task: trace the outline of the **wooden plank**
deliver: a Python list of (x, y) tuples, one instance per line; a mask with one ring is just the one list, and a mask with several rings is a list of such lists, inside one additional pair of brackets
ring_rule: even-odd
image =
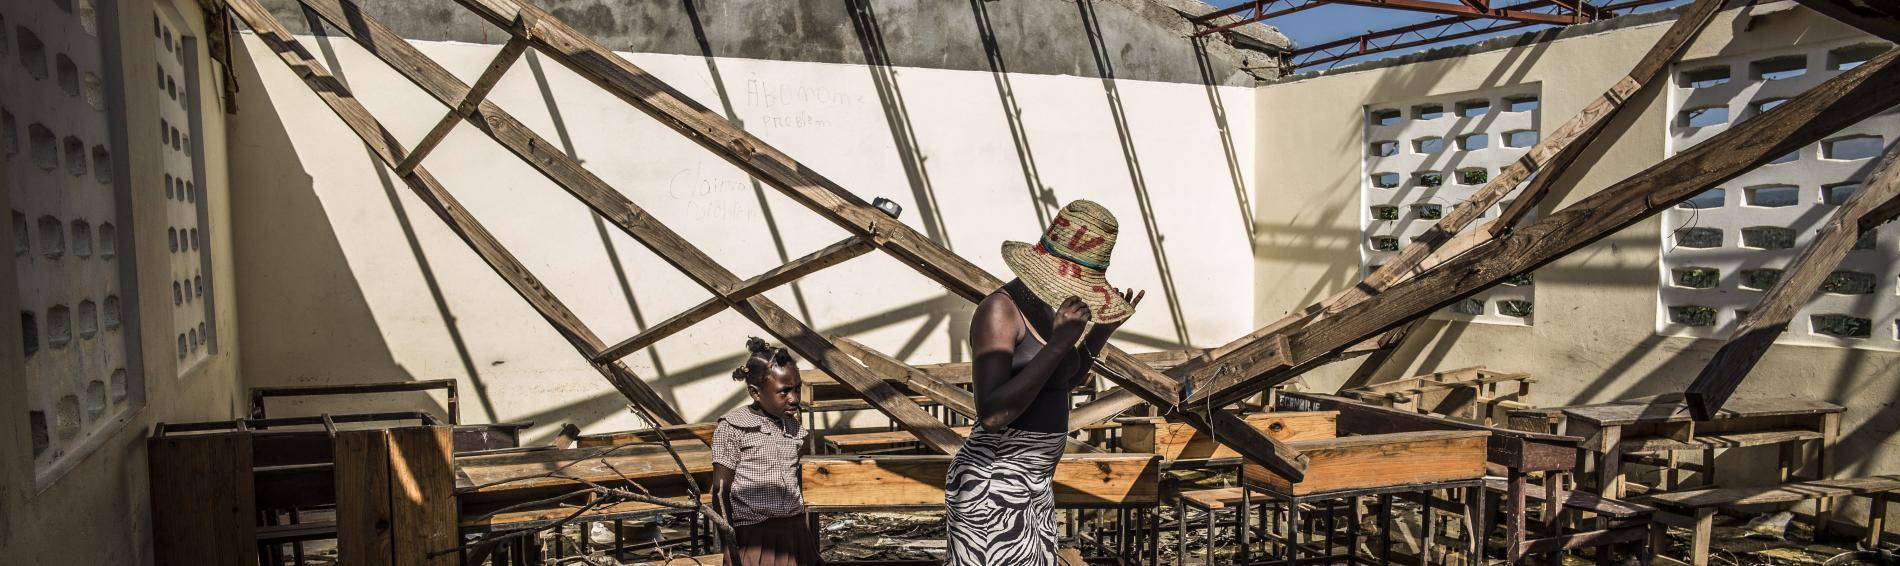
[(1619, 450), (1624, 453), (1639, 453), (1675, 450), (1695, 450), (1760, 446), (1822, 439), (1822, 434), (1816, 431), (1796, 430), (1783, 430), (1745, 433), (1698, 435), (1686, 440), (1660, 437), (1625, 439), (1619, 443)]
[[(1688, 422), (1696, 419), (1682, 400), (1670, 398), (1646, 401), (1627, 401), (1599, 404), (1549, 408), (1560, 410), (1567, 420), (1578, 420), (1599, 426), (1625, 426), (1640, 423)], [(1810, 399), (1788, 398), (1769, 398), (1765, 399), (1735, 399), (1726, 404), (1725, 408), (1705, 420), (1716, 421), (1731, 419), (1816, 415), (1842, 412), (1845, 408), (1836, 404)]]
[[(553, 506), (546, 508), (532, 509), (500, 513), (485, 517), (479, 516), (466, 516), (459, 521), (458, 525), (465, 528), (478, 527), (491, 529), (520, 524), (562, 520), (573, 514), (576, 509), (570, 506)], [(661, 510), (664, 506), (648, 503), (631, 501), (602, 506), (581, 515), (583, 518)], [(712, 501), (710, 493), (700, 495), (701, 503), (710, 505)]]
[[(1578, 490), (1567, 491), (1562, 502), (1565, 508), (1588, 512), (1620, 519), (1640, 518), (1655, 512), (1655, 508), (1643, 505), (1614, 499), (1604, 499), (1594, 494)], [(1502, 479), (1486, 479), (1486, 488), (1492, 492), (1505, 493), (1509, 490), (1508, 482)], [(1526, 490), (1527, 499), (1534, 501), (1543, 501), (1547, 496), (1540, 490)]]
[(1338, 429), (1344, 434), (1379, 434), (1428, 430), (1460, 430), (1489, 432), (1486, 457), (1488, 462), (1524, 472), (1572, 469), (1583, 438), (1507, 429), (1457, 421), (1436, 416), (1408, 412), (1366, 404), (1340, 396), (1284, 391), (1279, 397), (1279, 410), (1330, 410), (1339, 412)]
[(1893, 491), (1900, 488), (1900, 476), (1887, 475), (1870, 477), (1797, 482), (1778, 486), (1706, 489), (1664, 493), (1651, 496), (1654, 502), (1680, 508), (1691, 509), (1708, 507), (1797, 502), (1814, 499), (1843, 497)]
[(859, 237), (851, 237), (741, 282), (722, 292), (720, 296), (705, 301), (691, 308), (604, 350), (597, 359), (618, 359), (651, 345), (660, 340), (724, 310), (730, 300), (748, 298), (828, 267), (833, 266), (866, 253), (875, 248), (872, 244)]
[(1741, 321), (1731, 336), (1702, 369), (1683, 394), (1692, 414), (1705, 421), (1719, 411), (1803, 306), (1807, 305), (1861, 236), (1863, 223), (1881, 224), (1893, 219), (1866, 217), (1874, 209), (1900, 200), (1900, 144), (1893, 144), (1857, 191), (1820, 228), (1814, 237), (1791, 262), (1783, 275)]
[[(950, 362), (948, 363), (914, 364), (912, 367), (941, 381), (953, 385), (970, 385), (973, 381), (973, 371), (971, 362)], [(1169, 350), (1131, 354), (1132, 358), (1157, 371), (1165, 370), (1203, 351), (1198, 349), (1188, 350)], [(836, 380), (820, 371), (807, 369), (801, 373), (802, 380), (809, 384), (824, 386), (837, 384)], [(898, 376), (882, 376), (888, 381), (899, 382)]]
[[(950, 461), (949, 456), (902, 456), (858, 457), (808, 456), (801, 461), (801, 475), (806, 504), (813, 509), (861, 507), (941, 507), (944, 502), (943, 488)], [(1067, 454), (1058, 463), (1054, 476), (1055, 498), (1059, 506), (1152, 505), (1158, 502), (1159, 459), (1151, 454)]]
[[(535, 310), (585, 357), (590, 359), (602, 348), (602, 342), (476, 219), (421, 166), (401, 177), (411, 190)], [(254, 0), (232, 0), (227, 4), (286, 65), (306, 83), (381, 161), (392, 168), (401, 162), (403, 150), (399, 142), (355, 99), (347, 87), (338, 80), (265, 9)], [(649, 387), (621, 364), (594, 365), (627, 398), (665, 424), (678, 424), (684, 420)], [(390, 32), (378, 44), (386, 48), (414, 50), (403, 39)], [(455, 92), (458, 98), (468, 91), (464, 88)], [(429, 61), (417, 53), (416, 59)]]
[[(623, 478), (636, 480), (679, 476), (679, 468), (667, 451), (659, 445), (623, 445), (614, 446), (536, 451), (502, 455), (461, 457), (456, 459), (457, 471), (456, 492), (460, 494), (531, 490), (552, 486), (576, 485), (574, 481), (553, 477), (540, 477), (484, 487), (479, 486), (509, 479), (542, 476), (558, 471), (562, 475), (603, 483), (623, 483)], [(710, 473), (712, 468), (710, 447), (683, 443), (673, 447), (689, 472), (695, 474)]]
[(477, 81), (464, 95), (461, 101), (452, 107), (396, 167), (397, 175), (404, 175), (411, 171), (439, 145), (459, 122), (464, 121), (475, 108), (479, 105), (527, 48), (527, 41), (515, 36), (507, 42)]
[[(924, 410), (875, 377), (773, 301), (761, 296), (738, 298), (727, 294), (744, 283), (736, 276), (599, 178), (491, 103), (484, 100), (470, 124), (482, 130), (617, 227), (776, 338), (813, 365), (839, 378), (884, 414), (920, 436), (928, 447), (943, 453), (954, 453), (963, 440)], [(458, 79), (351, 4), (333, 0), (299, 0), (440, 101), (456, 100), (468, 90)], [(573, 67), (568, 50), (584, 44), (586, 54), (606, 57), (576, 69), (614, 69), (624, 73), (633, 66), (534, 6), (521, 5), (522, 9), (513, 9), (498, 23), (546, 54)], [(603, 348), (596, 338), (584, 353), (592, 361)], [(876, 242), (885, 237), (876, 228), (857, 233)], [(904, 227), (866, 205), (888, 226)], [(266, 20), (281, 29), (265, 12), (245, 20)], [(623, 364), (603, 366), (631, 376)], [(597, 80), (599, 72), (581, 71), (582, 76)], [(731, 130), (731, 124), (697, 106)], [(665, 425), (684, 422), (675, 414)], [(643, 79), (665, 87), (655, 79), (643, 75)], [(492, 14), (476, 9), (484, 17)]]
[(393, 558), (388, 435), (386, 429), (341, 430), (334, 436), (337, 545), (339, 562), (369, 566), (394, 566)]
[(1540, 168), (1546, 169), (1519, 198), (1513, 215), (1506, 215), (1491, 226), (1510, 227), (1554, 183), (1625, 105), (1626, 101), (1656, 79), (1712, 19), (1723, 0), (1697, 0), (1632, 67), (1631, 71), (1597, 99), (1537, 143), (1518, 160), (1505, 167), (1466, 200), (1450, 210), (1438, 223), (1360, 282), (1265, 327), (1210, 351), (1207, 355), (1166, 372), (1173, 377), (1201, 382), (1220, 369), (1207, 367), (1219, 359), (1226, 366), (1245, 360), (1249, 367), (1275, 359), (1243, 348), (1319, 319), (1334, 315), (1396, 284), (1421, 274), (1420, 263), (1482, 216)]
[(1231, 448), (1248, 460), (1267, 467), (1280, 476), (1297, 481), (1304, 477), (1307, 467), (1306, 458), (1296, 449), (1255, 429), (1233, 414), (1222, 409), (1206, 410), (1190, 410), (1176, 412), (1183, 422), (1209, 432), (1220, 443)]
[[(1159, 417), (1130, 417), (1122, 420), (1121, 447), (1123, 451), (1156, 454), (1167, 460), (1236, 458), (1240, 455), (1231, 448), (1216, 442), (1205, 433), (1185, 423), (1171, 422)], [(1240, 417), (1248, 425), (1272, 438), (1285, 442), (1333, 438), (1337, 436), (1338, 411), (1316, 411), (1312, 412), (1261, 412), (1248, 414)]]
[(1900, 9), (1887, 2), (1840, 0), (1797, 0), (1803, 5), (1818, 12), (1891, 42), (1900, 42)]
[(162, 566), (257, 566), (258, 558), (255, 542), (257, 513), (254, 500), (251, 435), (245, 431), (207, 434), (163, 436), (147, 439), (155, 564)]
[(1384, 487), (1481, 478), (1484, 473), (1486, 439), (1490, 434), (1485, 431), (1419, 431), (1291, 442), (1289, 446), (1299, 451), (1309, 461), (1305, 480), (1291, 480), (1260, 465), (1249, 463), (1243, 469), (1247, 479), (1268, 488), (1295, 496), (1349, 489)]
[(832, 341), (847, 353), (857, 358), (878, 375), (897, 376), (900, 382), (913, 391), (920, 393), (941, 405), (967, 417), (978, 418), (973, 393), (962, 388), (945, 383), (908, 365), (897, 359), (872, 349), (854, 340), (840, 336), (833, 336)]
[(718, 423), (712, 422), (662, 427), (657, 430), (652, 429), (579, 435), (575, 441), (576, 447), (582, 448), (612, 446), (624, 444), (636, 444), (657, 442), (662, 434), (669, 440), (697, 440), (702, 444), (709, 447), (712, 442), (712, 434)]
[[(1438, 268), (1397, 284), (1331, 316), (1286, 332), (1294, 360), (1316, 359), (1421, 316), (1577, 250), (1786, 153), (1803, 147), (1900, 102), (1900, 66), (1895, 66), (1896, 52), (1889, 51), (1800, 95), (1770, 111), (1737, 124), (1703, 142), (1508, 235), (1483, 242)], [(1206, 380), (1194, 379), (1198, 389), (1183, 402), (1222, 401), (1238, 398), (1293, 377), (1278, 364), (1274, 340), (1260, 340), (1241, 347), (1228, 356), (1235, 361), (1202, 367)]]
[(404, 427), (388, 429), (390, 517), (391, 546), (395, 564), (426, 566), (455, 566), (458, 557), (451, 550), (459, 545), (456, 501), (454, 497), (455, 472), (451, 457), (452, 439), (450, 426)]

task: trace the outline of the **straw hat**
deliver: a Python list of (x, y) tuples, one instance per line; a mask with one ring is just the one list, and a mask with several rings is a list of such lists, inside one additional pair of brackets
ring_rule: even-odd
[(1105, 207), (1088, 200), (1075, 200), (1061, 209), (1039, 241), (1034, 244), (1010, 241), (1002, 243), (1002, 259), (1033, 294), (1052, 308), (1059, 307), (1069, 296), (1078, 297), (1089, 309), (1092, 322), (1099, 324), (1119, 322), (1132, 315), (1134, 309), (1113, 286), (1106, 282), (1105, 275), (1118, 232), (1118, 221)]

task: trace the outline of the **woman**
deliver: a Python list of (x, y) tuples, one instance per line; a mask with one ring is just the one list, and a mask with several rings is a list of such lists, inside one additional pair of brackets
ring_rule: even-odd
[(1119, 227), (1112, 214), (1094, 201), (1078, 200), (1063, 207), (1037, 244), (1004, 242), (1002, 256), (1017, 278), (980, 302), (972, 321), (970, 340), (974, 354), (974, 384), (978, 424), (950, 466), (945, 490), (949, 565), (1055, 564), (1056, 540), (1052, 477), (1065, 446), (1072, 390), (1084, 382), (1091, 364), (1112, 333), (1128, 318), (1146, 293), (1118, 292), (1103, 278)]

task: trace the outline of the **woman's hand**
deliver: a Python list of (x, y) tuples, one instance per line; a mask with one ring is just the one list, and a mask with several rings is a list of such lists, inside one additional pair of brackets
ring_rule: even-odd
[(1062, 303), (1055, 313), (1052, 333), (1049, 344), (1075, 344), (1080, 338), (1090, 319), (1090, 311), (1086, 304), (1078, 298), (1071, 296)]
[[(1129, 304), (1131, 309), (1138, 306), (1141, 301), (1145, 298), (1145, 290), (1139, 291), (1131, 288), (1129, 289), (1124, 289), (1121, 293), (1125, 301)], [(1129, 319), (1124, 317), (1122, 320), (1111, 323), (1099, 324), (1091, 334), (1111, 334)]]

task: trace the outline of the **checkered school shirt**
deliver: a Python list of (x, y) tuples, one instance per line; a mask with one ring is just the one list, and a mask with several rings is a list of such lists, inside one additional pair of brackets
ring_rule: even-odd
[(801, 446), (808, 433), (795, 419), (778, 419), (769, 416), (750, 403), (730, 411), (719, 419), (713, 435), (712, 452), (713, 462), (733, 469), (735, 473), (730, 498), (732, 507), (730, 521), (734, 526), (758, 523), (770, 519), (800, 515), (805, 512), (799, 475), (799, 454)]

